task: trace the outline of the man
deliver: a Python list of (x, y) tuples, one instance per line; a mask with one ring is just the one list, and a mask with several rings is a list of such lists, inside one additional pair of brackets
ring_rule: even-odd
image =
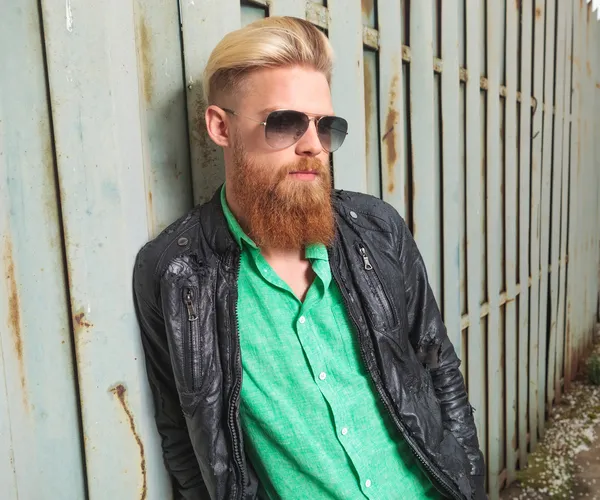
[(356, 499), (483, 498), (484, 464), (458, 361), (428, 283), (423, 261), (405, 223), (392, 207), (370, 196), (332, 190), (328, 158), (344, 142), (349, 124), (333, 112), (330, 91), (332, 52), (325, 36), (308, 22), (292, 18), (268, 18), (227, 35), (214, 50), (205, 70), (206, 125), (209, 136), (224, 151), (226, 182), (210, 202), (196, 208), (139, 251), (134, 277), (134, 292), (165, 461), (180, 499)]

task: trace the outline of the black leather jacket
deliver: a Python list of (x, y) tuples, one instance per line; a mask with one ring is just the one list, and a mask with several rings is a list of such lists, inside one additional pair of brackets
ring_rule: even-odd
[[(140, 251), (134, 269), (134, 295), (146, 358), (147, 373), (154, 398), (157, 426), (162, 439), (165, 461), (179, 498), (190, 500), (209, 499), (257, 499), (258, 479), (244, 453), (244, 443), (239, 414), (242, 369), (236, 310), (240, 250), (229, 232), (218, 192), (210, 202), (198, 207), (173, 224)], [(428, 282), (422, 258), (404, 221), (390, 205), (368, 195), (337, 191), (333, 195), (337, 224), (336, 240), (329, 252), (332, 274), (341, 291), (358, 338), (362, 358), (382, 402), (421, 465), (438, 490), (450, 499), (484, 499), (484, 463), (457, 356), (450, 342)]]

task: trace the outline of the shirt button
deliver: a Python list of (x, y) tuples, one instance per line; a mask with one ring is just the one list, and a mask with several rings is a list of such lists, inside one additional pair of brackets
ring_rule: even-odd
[(347, 435), (348, 431), (348, 429), (344, 427), (341, 431), (342, 435), (345, 435), (343, 436)]
[(365, 483), (365, 485), (367, 488), (371, 487), (371, 480), (367, 479)]
[(320, 380), (325, 380), (326, 378), (326, 374), (325, 372), (321, 372), (319, 376)]
[(303, 316), (302, 315), (299, 319), (299, 321), (302, 325), (303, 324), (306, 322), (306, 318)]

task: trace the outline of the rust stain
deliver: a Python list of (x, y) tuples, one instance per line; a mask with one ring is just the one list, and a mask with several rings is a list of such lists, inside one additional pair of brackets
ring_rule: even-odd
[(143, 75), (143, 90), (145, 99), (147, 103), (151, 103), (153, 92), (153, 64), (151, 56), (151, 36), (144, 17), (140, 15), (139, 20), (139, 31), (138, 29), (139, 46)]
[(142, 441), (136, 429), (134, 418), (128, 406), (125, 396), (126, 389), (123, 384), (119, 384), (109, 390), (111, 392), (116, 395), (128, 419), (130, 428), (139, 449), (140, 459), (140, 469), (142, 477), (142, 487), (140, 496), (140, 500), (145, 500), (147, 496), (147, 479), (146, 462), (143, 442)]
[(361, 0), (362, 11), (366, 16), (370, 16), (373, 12), (374, 6), (374, 0)]
[(600, 83), (596, 83), (596, 88), (599, 89), (600, 89)]
[(26, 408), (29, 407), (27, 398), (25, 370), (23, 356), (23, 345), (21, 328), (20, 303), (15, 273), (12, 244), (9, 238), (5, 236), (4, 253), (3, 259), (5, 270), (5, 277), (8, 287), (8, 329), (12, 332), (14, 346), (17, 358), (23, 402)]
[(76, 313), (73, 318), (74, 318), (75, 333), (79, 334), (88, 329), (95, 326), (87, 320), (84, 313), (82, 309), (79, 309)]
[(541, 6), (537, 6), (535, 10), (535, 18), (539, 20), (541, 18), (542, 14), (542, 8)]
[(373, 90), (372, 79), (372, 75), (368, 64), (365, 63), (363, 68), (364, 72), (364, 81), (365, 103), (366, 129), (366, 149), (367, 159), (369, 155), (371, 143), (370, 131), (373, 109), (371, 97), (374, 95)]
[(516, 10), (520, 10), (521, 6), (521, 0), (515, 0), (515, 6)]
[(151, 191), (149, 191), (148, 194), (148, 210), (150, 214), (153, 214), (153, 195)]
[(393, 194), (395, 187), (395, 167), (398, 157), (398, 153), (396, 149), (396, 126), (399, 121), (399, 115), (396, 104), (397, 96), (395, 90), (398, 84), (399, 78), (398, 72), (396, 71), (391, 85), (392, 91), (390, 92), (388, 110), (386, 118), (385, 133), (382, 138), (386, 151), (386, 161), (388, 176), (387, 191)]
[(592, 70), (591, 65), (589, 59), (586, 63), (587, 74), (590, 78), (592, 75)]

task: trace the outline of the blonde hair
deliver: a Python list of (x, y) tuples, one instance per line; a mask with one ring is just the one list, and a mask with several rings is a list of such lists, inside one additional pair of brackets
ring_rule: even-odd
[(326, 36), (310, 22), (292, 17), (268, 17), (254, 22), (238, 30), (229, 33), (220, 41), (211, 54), (203, 74), (203, 88), (205, 103), (214, 105), (216, 100), (221, 94), (240, 90), (244, 80), (252, 71), (264, 68), (275, 68), (297, 66), (306, 66), (324, 74), (330, 84), (333, 59), (333, 51)]

